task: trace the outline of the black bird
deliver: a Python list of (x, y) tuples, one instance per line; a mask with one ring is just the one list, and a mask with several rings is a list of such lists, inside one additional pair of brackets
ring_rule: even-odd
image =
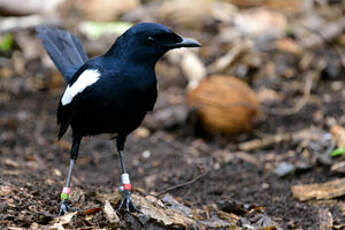
[(123, 151), (127, 135), (139, 126), (148, 111), (152, 111), (157, 97), (157, 82), (154, 67), (156, 63), (163, 54), (172, 49), (183, 47), (201, 47), (197, 41), (181, 37), (164, 25), (153, 23), (138, 23), (129, 29), (117, 39), (110, 49), (103, 55), (89, 60), (78, 38), (66, 31), (46, 26), (38, 26), (37, 32), (45, 49), (63, 76), (67, 85), (59, 103), (57, 114), (57, 121), (60, 126), (58, 136), (59, 140), (65, 133), (70, 125), (72, 129), (72, 135), (73, 139), (70, 154), (70, 164), (65, 186), (61, 194), (61, 203), (59, 214), (62, 215), (69, 211), (73, 210), (68, 202), (70, 191), (70, 181), (73, 168), (78, 156), (79, 145), (84, 136), (106, 133), (115, 134), (117, 149), (119, 153), (122, 170), (121, 178), (122, 186), (121, 185), (122, 198), (118, 210), (125, 206), (128, 212), (130, 208), (139, 211), (131, 200), (131, 186), (129, 175), (126, 170)]

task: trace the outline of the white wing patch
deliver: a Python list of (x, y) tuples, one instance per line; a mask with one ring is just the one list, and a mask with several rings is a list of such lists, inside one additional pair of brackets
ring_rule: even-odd
[(84, 71), (72, 85), (68, 84), (68, 85), (62, 97), (61, 101), (62, 105), (65, 105), (70, 103), (77, 94), (82, 92), (85, 88), (93, 84), (98, 81), (98, 80), (101, 75), (98, 69), (88, 69)]

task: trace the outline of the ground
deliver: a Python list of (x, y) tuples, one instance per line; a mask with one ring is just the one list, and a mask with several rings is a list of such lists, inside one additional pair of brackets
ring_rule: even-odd
[[(140, 188), (149, 193), (160, 192), (171, 186), (191, 180), (206, 171), (208, 172), (193, 183), (170, 192), (174, 196), (197, 207), (213, 204), (223, 199), (231, 198), (244, 204), (262, 206), (266, 214), (271, 217), (285, 229), (290, 228), (317, 229), (319, 209), (327, 206), (298, 201), (292, 198), (291, 185), (326, 181), (339, 176), (330, 173), (329, 168), (321, 165), (314, 165), (308, 170), (283, 177), (277, 176), (269, 165), (276, 161), (275, 157), (268, 157), (269, 154), (284, 157), (288, 151), (294, 151), (297, 146), (290, 142), (273, 145), (268, 148), (251, 152), (248, 157), (236, 157), (237, 145), (240, 139), (230, 140), (224, 137), (206, 138), (186, 135), (185, 128), (181, 127), (171, 131), (160, 129), (153, 131), (147, 136), (137, 132), (130, 136), (126, 148), (126, 162), (135, 188)], [(0, 111), (2, 115), (1, 138), (1, 184), (15, 186), (18, 190), (11, 197), (12, 206), (3, 202), (1, 206), (1, 217), (3, 226), (13, 225), (28, 228), (33, 222), (44, 223), (43, 213), (58, 214), (59, 196), (67, 170), (69, 157), (70, 132), (61, 141), (57, 142), (57, 127), (55, 118), (56, 106), (61, 89), (10, 96), (10, 103), (2, 103)], [(85, 194), (82, 200), (77, 202), (80, 207), (86, 209), (100, 206), (95, 200), (94, 195), (103, 191), (115, 191), (119, 185), (120, 165), (114, 147), (114, 141), (105, 135), (94, 137), (88, 137), (83, 141), (79, 157), (72, 181), (73, 188), (81, 189)], [(297, 114), (289, 116), (270, 116), (256, 128), (266, 133), (290, 132), (315, 125), (312, 115), (317, 108), (307, 105)], [(323, 105), (322, 110), (329, 111), (335, 107), (340, 110), (337, 114), (341, 114), (344, 110), (340, 100), (336, 100), (337, 94), (330, 95), (336, 102)], [(330, 205), (330, 209), (334, 217), (334, 223), (342, 223), (345, 217), (337, 207)], [(232, 159), (224, 162), (218, 155), (225, 152), (229, 153), (234, 152)], [(32, 200), (19, 200), (21, 191), (29, 193)], [(100, 228), (107, 224), (103, 220), (97, 223)], [(323, 95), (323, 88), (319, 87), (317, 95)], [(289, 157), (299, 159), (298, 154)], [(331, 83), (326, 81), (324, 89)], [(253, 138), (253, 134), (244, 138)], [(79, 223), (82, 227), (86, 223)]]

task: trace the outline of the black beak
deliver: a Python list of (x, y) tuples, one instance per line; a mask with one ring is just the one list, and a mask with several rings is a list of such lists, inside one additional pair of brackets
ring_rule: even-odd
[(193, 39), (189, 38), (183, 38), (182, 42), (176, 44), (178, 48), (179, 47), (201, 47), (201, 44), (197, 41)]
[(182, 38), (182, 41), (176, 43), (170, 44), (166, 44), (165, 46), (171, 49), (175, 48), (188, 47), (201, 47), (201, 44), (197, 41), (193, 39), (189, 38)]

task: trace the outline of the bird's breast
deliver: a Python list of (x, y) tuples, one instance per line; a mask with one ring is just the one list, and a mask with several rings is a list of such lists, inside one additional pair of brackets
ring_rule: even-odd
[(134, 113), (140, 113), (149, 110), (152, 105), (155, 101), (157, 96), (157, 86), (155, 80), (151, 81), (144, 81), (140, 79), (127, 78), (123, 78), (123, 79), (111, 81), (112, 80), (107, 80), (100, 82), (97, 88), (90, 97), (93, 97), (93, 101), (92, 105), (98, 107), (103, 107), (101, 109), (105, 111), (114, 112), (123, 114)]

